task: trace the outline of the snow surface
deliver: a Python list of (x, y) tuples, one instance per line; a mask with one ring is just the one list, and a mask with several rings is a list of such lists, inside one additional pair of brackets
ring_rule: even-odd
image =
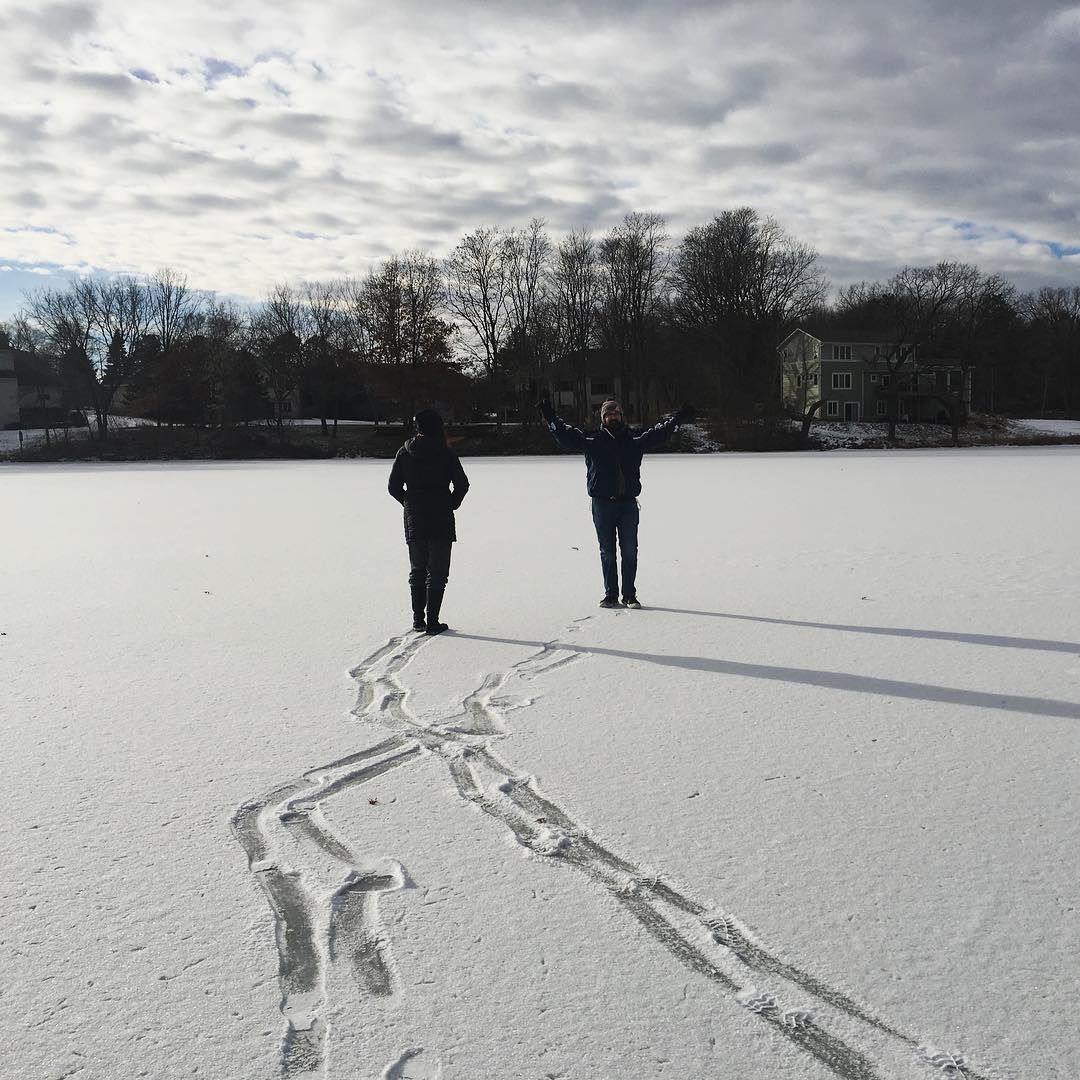
[(30, 445), (31, 443), (44, 442), (45, 438), (45, 429), (29, 429), (22, 431), (22, 442), (20, 442), (20, 431), (17, 429), (5, 430), (0, 430), (0, 453), (8, 453), (18, 450), (22, 446)]
[(1080, 435), (1080, 420), (1021, 419), (1012, 422), (1024, 428), (1029, 428), (1044, 433), (1065, 436)]
[(431, 639), (407, 633), (406, 553), (384, 461), (0, 467), (7, 569), (0, 592), (0, 727), (8, 793), (1, 852), (0, 1077), (120, 1080), (197, 1075), (218, 1078), (681, 1078), (1075, 1078), (1080, 1072), (1076, 1016), (1080, 631), (1077, 624), (1080, 447), (660, 457), (645, 462), (639, 611), (599, 611), (599, 568), (579, 459), (466, 459), (473, 487), (462, 509), (445, 614), (455, 632)]
[[(66, 430), (61, 428), (32, 428), (22, 429), (22, 442), (20, 442), (20, 429), (8, 429), (0, 430), (0, 454), (9, 453), (31, 445), (45, 443), (48, 436), (57, 441), (61, 441), (67, 438), (74, 440), (84, 440), (92, 436), (97, 430), (95, 418), (91, 415), (88, 426), (70, 428)], [(153, 426), (154, 422), (150, 420), (111, 415), (108, 423), (114, 429), (124, 427)]]

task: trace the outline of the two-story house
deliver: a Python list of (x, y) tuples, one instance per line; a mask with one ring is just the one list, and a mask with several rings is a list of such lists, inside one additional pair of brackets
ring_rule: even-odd
[(971, 372), (948, 360), (922, 360), (916, 345), (899, 345), (887, 335), (871, 332), (847, 332), (818, 337), (805, 329), (794, 330), (780, 343), (780, 396), (784, 407), (803, 416), (820, 401), (816, 419), (830, 421), (886, 420), (891, 396), (896, 401), (897, 419), (903, 422), (940, 422), (950, 420), (950, 402), (959, 401), (965, 412), (971, 401)]

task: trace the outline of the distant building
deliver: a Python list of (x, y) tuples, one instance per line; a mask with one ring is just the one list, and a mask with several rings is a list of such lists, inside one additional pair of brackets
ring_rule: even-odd
[(71, 408), (66, 387), (47, 359), (37, 354), (16, 350), (15, 355), (15, 367), (18, 379), (20, 421), (23, 428), (38, 428), (58, 425), (69, 421)]
[(619, 363), (616, 356), (604, 349), (589, 349), (584, 353), (567, 354), (545, 368), (541, 378), (530, 381), (526, 395), (534, 401), (548, 395), (557, 413), (578, 423), (597, 414), (602, 403), (609, 399), (619, 400), (627, 410), (630, 418), (634, 416), (634, 403), (624, 399)]
[(0, 429), (18, 428), (20, 422), (18, 383), (15, 367), (15, 350), (8, 348), (0, 348)]
[(0, 428), (39, 428), (68, 422), (70, 409), (64, 384), (47, 359), (36, 354), (12, 348), (0, 348)]
[(783, 407), (803, 415), (820, 400), (821, 404), (815, 419), (827, 421), (883, 421), (888, 417), (890, 395), (895, 396), (899, 422), (948, 422), (951, 402), (958, 402), (965, 414), (971, 403), (971, 373), (950, 360), (921, 359), (916, 345), (899, 344), (884, 334), (869, 332), (846, 333), (819, 337), (801, 328), (790, 333), (779, 345), (781, 378), (780, 393)]

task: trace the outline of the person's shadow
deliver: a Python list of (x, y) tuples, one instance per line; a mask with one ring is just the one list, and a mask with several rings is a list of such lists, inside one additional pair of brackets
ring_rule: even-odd
[[(875, 677), (852, 673), (748, 663), (702, 656), (654, 654), (561, 641), (554, 643), (479, 635), (456, 632), (454, 636), (463, 639), (538, 648), (546, 644), (556, 644), (560, 650), (600, 656), (607, 656), (680, 669), (800, 684), (844, 691), (1070, 719), (1080, 719), (1080, 703), (1055, 699), (966, 689)], [(648, 610), (655, 612), (803, 627), (813, 629), (954, 641), (968, 644), (1080, 654), (1080, 644), (1061, 641), (927, 630), (819, 623), (726, 613), (655, 607)]]
[(892, 636), (951, 641), (969, 644), (1069, 653), (1080, 655), (1080, 643), (1052, 640), (932, 630), (825, 623), (730, 613), (659, 607), (651, 607), (651, 611), (787, 626), (875, 635)]

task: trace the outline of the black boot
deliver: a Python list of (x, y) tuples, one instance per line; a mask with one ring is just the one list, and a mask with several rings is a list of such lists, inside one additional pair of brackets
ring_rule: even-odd
[(426, 587), (422, 586), (411, 586), (412, 607), (413, 617), (413, 629), (419, 631), (425, 631), (427, 626), (425, 618), (425, 609), (427, 594)]
[(448, 629), (448, 625), (439, 621), (440, 610), (445, 586), (429, 587), (426, 594), (427, 612), (425, 630), (428, 635), (440, 634)]

